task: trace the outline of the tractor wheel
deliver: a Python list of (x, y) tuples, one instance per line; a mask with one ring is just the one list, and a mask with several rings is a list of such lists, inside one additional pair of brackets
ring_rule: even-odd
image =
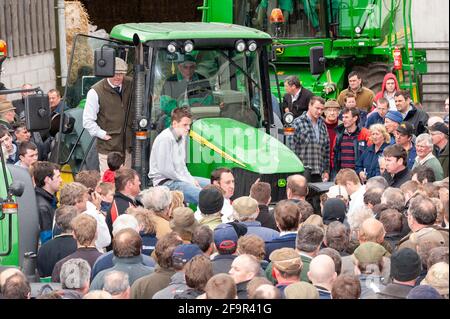
[(387, 73), (391, 71), (389, 66), (385, 63), (381, 62), (372, 62), (365, 66), (358, 65), (353, 67), (352, 71), (357, 71), (360, 75), (362, 79), (362, 84), (366, 87), (372, 90), (375, 94), (381, 91), (381, 88), (384, 77)]

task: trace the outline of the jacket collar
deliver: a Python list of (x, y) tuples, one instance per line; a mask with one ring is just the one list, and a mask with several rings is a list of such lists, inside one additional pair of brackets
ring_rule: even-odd
[(50, 201), (52, 201), (55, 197), (55, 196), (47, 192), (47, 191), (40, 187), (36, 187), (35, 190), (37, 193), (46, 199)]
[(138, 255), (140, 256), (128, 257), (121, 257), (113, 256), (113, 258), (112, 260), (114, 265), (119, 264), (141, 264), (143, 263), (143, 259), (142, 255)]
[(116, 193), (114, 195), (114, 199), (119, 198), (131, 203), (134, 205), (136, 205), (135, 200), (131, 198), (120, 192), (116, 191)]

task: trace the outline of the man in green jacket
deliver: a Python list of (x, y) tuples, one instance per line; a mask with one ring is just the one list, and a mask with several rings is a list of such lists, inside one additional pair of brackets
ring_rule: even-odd
[(449, 137), (449, 130), (447, 126), (443, 123), (438, 122), (431, 126), (429, 130), (432, 140), (434, 146), (435, 144), (435, 155), (438, 159), (443, 169), (444, 174), (444, 178), (449, 176), (449, 145), (448, 141)]

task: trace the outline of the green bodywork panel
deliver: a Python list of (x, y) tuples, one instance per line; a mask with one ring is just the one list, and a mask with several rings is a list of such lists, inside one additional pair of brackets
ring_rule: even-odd
[[(327, 99), (333, 98), (337, 98), (338, 92), (334, 91), (329, 94), (325, 94), (324, 90), (324, 86), (327, 81), (326, 72), (318, 76), (311, 75), (310, 70), (308, 65), (290, 65), (281, 65), (277, 66), (278, 81), (282, 97), (284, 94), (284, 79), (290, 75), (297, 75), (301, 80), (301, 84), (316, 95), (321, 96)], [(338, 88), (342, 88), (345, 80), (345, 66), (336, 65), (326, 68), (330, 72), (331, 78)], [(274, 75), (271, 75), (270, 79), (272, 93), (277, 97), (278, 93), (276, 85), (276, 79)]]
[(191, 129), (196, 133), (218, 148), (222, 150), (231, 157), (245, 165), (243, 166), (231, 160), (225, 159), (220, 155), (209, 147), (201, 144), (191, 138), (190, 142), (188, 158), (188, 168), (192, 175), (197, 176), (210, 177), (210, 173), (215, 169), (221, 167), (239, 167), (252, 172), (263, 174), (286, 173), (300, 173), (304, 171), (303, 164), (295, 154), (286, 146), (273, 137), (261, 130), (232, 119), (224, 118), (207, 118), (198, 120), (194, 122)]
[(179, 22), (173, 23), (131, 23), (118, 25), (113, 28), (111, 32), (111, 38), (123, 41), (131, 42), (135, 33), (139, 35), (141, 41), (144, 42), (155, 40), (193, 39), (237, 38), (266, 39), (271, 39), (270, 35), (264, 32), (243, 26), (221, 23)]
[[(8, 250), (9, 243), (11, 240), (12, 251), (6, 256), (0, 256), (0, 265), (5, 266), (10, 265), (15, 266), (19, 265), (19, 256), (18, 219), (17, 214), (2, 214), (0, 217), (0, 254), (5, 254)], [(0, 197), (4, 199), (7, 197), (7, 192), (4, 181), (4, 177), (3, 170), (0, 163), (0, 183)], [(9, 238), (9, 224), (11, 218), (12, 220), (12, 238)], [(9, 183), (13, 182), (12, 181), (12, 177), (7, 169), (7, 175)]]
[[(278, 52), (275, 63), (279, 72), (289, 68), (282, 64), (297, 64), (298, 71), (289, 74), (298, 75), (306, 87), (323, 96), (322, 92), (317, 91), (313, 87), (320, 87), (323, 81), (322, 76), (317, 78), (318, 83), (313, 83), (315, 79), (307, 74), (305, 64), (309, 64), (309, 50), (311, 46), (323, 45), (327, 71), (331, 70), (332, 82), (338, 84), (336, 93), (343, 89), (348, 80), (341, 81), (342, 69), (345, 77), (356, 66), (366, 65), (372, 62), (382, 62), (392, 67), (393, 61), (392, 51), (397, 46), (402, 52), (403, 68), (404, 74), (411, 73), (415, 75), (412, 80), (406, 76), (400, 77), (397, 71), (397, 79), (405, 78), (400, 83), (401, 87), (407, 89), (417, 88), (420, 80), (419, 76), (427, 72), (426, 54), (424, 50), (407, 50), (414, 47), (411, 26), (411, 0), (388, 1), (376, 0), (310, 0), (306, 1), (290, 1), (294, 6), (294, 10), (300, 10), (296, 13), (298, 18), (299, 12), (309, 12), (314, 7), (317, 13), (315, 22), (310, 21), (310, 26), (316, 23), (319, 16), (321, 31), (315, 36), (310, 34), (300, 35), (292, 33), (293, 23), (289, 32), (286, 36), (274, 36), (274, 43), (289, 45), (299, 44), (300, 46), (285, 47)], [(243, 22), (238, 20), (237, 8), (240, 4), (240, 0), (204, 0), (204, 5), (198, 9), (203, 11), (202, 21), (209, 22), (223, 22), (248, 24), (253, 22), (258, 12), (267, 1), (258, 2), (259, 6), (253, 11), (247, 6), (245, 10), (251, 16)], [(330, 11), (334, 19), (338, 22), (336, 34), (332, 37), (326, 27), (330, 20)], [(356, 33), (356, 28), (360, 28), (360, 33)], [(282, 9), (282, 0), (278, 5)], [(302, 21), (294, 20), (300, 25)]]

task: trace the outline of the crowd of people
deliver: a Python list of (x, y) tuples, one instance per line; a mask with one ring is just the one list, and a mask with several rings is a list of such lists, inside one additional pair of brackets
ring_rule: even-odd
[[(310, 171), (309, 178), (295, 174), (287, 177), (286, 198), (272, 206), (272, 185), (257, 179), (246, 196), (235, 196), (235, 176), (229, 168), (215, 168), (209, 179), (192, 176), (186, 166), (184, 145), (193, 119), (188, 106), (172, 110), (171, 125), (160, 133), (154, 141), (150, 159), (149, 176), (152, 186), (141, 191), (140, 175), (129, 167), (129, 153), (103, 126), (121, 122), (121, 114), (111, 122), (105, 121), (109, 102), (124, 104), (126, 86), (125, 69), (118, 60), (117, 79), (105, 79), (90, 91), (87, 125), (103, 143), (97, 144), (102, 170), (79, 171), (73, 182), (62, 185), (60, 166), (39, 159), (39, 148), (31, 142), (26, 127), (0, 126), (0, 137), (6, 159), (29, 170), (34, 184), (39, 215), (40, 243), (37, 255), (37, 268), (41, 282), (50, 282), (33, 293), (29, 280), (19, 268), (10, 267), (0, 273), (0, 298), (13, 299), (382, 299), (449, 299), (449, 235), (448, 119), (430, 117), (411, 102), (409, 92), (400, 90), (394, 76), (386, 74), (381, 93), (376, 94), (362, 86), (360, 75), (353, 72), (349, 74), (349, 88), (341, 93), (338, 99), (326, 101), (307, 92), (296, 77), (288, 77), (285, 83), (286, 94), (281, 110), (294, 112), (295, 134), (286, 141)], [(320, 196), (320, 208), (314, 208), (307, 199), (310, 182), (335, 181), (328, 191)], [(7, 124), (14, 122), (14, 106), (9, 102), (0, 102), (0, 119)], [(121, 87), (117, 93), (112, 84), (115, 80)]]

